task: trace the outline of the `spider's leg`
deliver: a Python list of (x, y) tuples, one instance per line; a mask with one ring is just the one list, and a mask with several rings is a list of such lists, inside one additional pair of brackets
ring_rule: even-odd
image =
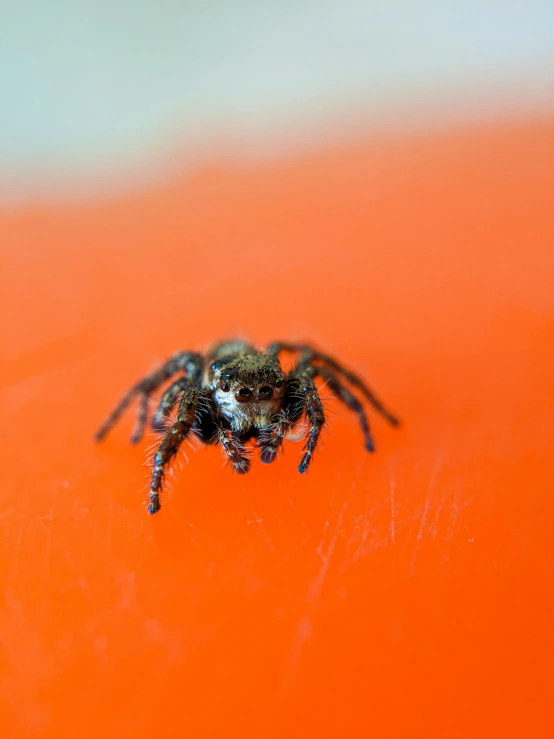
[(316, 370), (310, 365), (308, 353), (304, 352), (295, 368), (288, 376), (283, 412), (278, 416), (268, 438), (263, 438), (261, 456), (263, 462), (268, 463), (274, 459), (288, 430), (296, 423), (304, 412), (309, 420), (310, 428), (304, 449), (304, 453), (298, 468), (300, 473), (306, 473), (317, 445), (320, 434), (325, 422), (325, 416), (323, 406), (318, 391), (312, 378)]
[(167, 429), (153, 459), (153, 469), (149, 497), (148, 513), (155, 514), (160, 508), (160, 494), (165, 473), (167, 467), (176, 455), (182, 443), (188, 435), (195, 420), (200, 390), (198, 385), (189, 381), (180, 401), (176, 420), (172, 426)]
[(365, 446), (366, 450), (370, 452), (374, 451), (374, 444), (366, 414), (364, 408), (358, 399), (340, 380), (329, 367), (319, 366), (316, 369), (317, 374), (324, 380), (336, 395), (344, 404), (358, 415), (360, 425), (364, 436)]
[(148, 402), (149, 396), (145, 391), (139, 394), (139, 403), (136, 421), (130, 440), (134, 444), (138, 443), (142, 437), (147, 420), (148, 410)]
[(307, 345), (286, 343), (287, 342), (274, 342), (268, 346), (268, 353), (277, 354), (281, 351), (299, 352), (305, 356), (311, 356), (314, 360), (318, 360), (326, 365), (335, 372), (340, 374), (352, 385), (357, 388), (379, 413), (394, 426), (398, 426), (400, 422), (390, 411), (388, 411), (381, 401), (360, 376), (345, 367), (332, 357), (313, 348)]
[(242, 474), (248, 472), (250, 467), (250, 460), (247, 455), (247, 451), (238, 438), (220, 424), (216, 426), (217, 441), (221, 444), (225, 455), (230, 461), (235, 472)]
[(299, 378), (301, 381), (301, 391), (304, 397), (303, 403), (305, 412), (310, 424), (310, 428), (304, 450), (304, 454), (298, 468), (299, 472), (303, 473), (307, 471), (318, 442), (320, 434), (325, 422), (325, 416), (323, 406), (317, 389), (311, 377), (306, 374), (302, 374)]
[(314, 356), (320, 360), (334, 371), (340, 373), (353, 386), (360, 390), (362, 394), (381, 415), (394, 426), (398, 426), (401, 421), (395, 416), (384, 406), (382, 402), (359, 375), (346, 368), (330, 356), (319, 352), (314, 352)]
[(158, 407), (152, 419), (152, 428), (156, 431), (164, 431), (165, 429), (167, 416), (170, 414), (176, 403), (179, 395), (187, 386), (188, 380), (184, 377), (179, 377), (176, 381), (171, 384), (163, 394)]
[(96, 440), (101, 441), (107, 434), (134, 398), (140, 395), (139, 417), (131, 439), (134, 444), (141, 438), (146, 420), (148, 397), (166, 381), (178, 372), (183, 371), (192, 379), (196, 380), (201, 374), (203, 367), (203, 359), (201, 355), (189, 352), (178, 352), (155, 372), (145, 377), (130, 389), (124, 396), (96, 433)]
[(213, 414), (211, 408), (211, 400), (203, 391), (199, 395), (199, 399), (195, 423), (192, 430), (195, 434), (203, 443), (208, 445), (219, 443), (217, 432), (218, 423)]
[(111, 429), (119, 419), (122, 414), (139, 391), (138, 385), (133, 387), (122, 397), (120, 401), (103, 423), (96, 433), (95, 438), (97, 442), (102, 441)]

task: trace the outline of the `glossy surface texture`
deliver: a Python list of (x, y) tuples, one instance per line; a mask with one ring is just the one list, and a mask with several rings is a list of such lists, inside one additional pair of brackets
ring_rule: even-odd
[[(80, 207), (25, 210), (1, 216), (3, 356), (0, 609), (2, 726), (5, 737), (422, 737), (547, 737), (553, 735), (552, 670), (554, 479), (554, 258), (553, 187), (554, 121), (546, 120), (404, 140), (354, 143), (333, 150), (254, 168), (215, 167), (143, 195)], [(395, 431), (372, 413), (377, 454), (366, 454), (353, 414), (329, 400), (330, 422), (321, 452), (307, 477), (296, 473), (301, 445), (290, 442), (283, 458), (268, 468), (257, 462), (247, 477), (225, 469), (219, 448), (186, 449), (158, 516), (146, 516), (145, 447), (129, 446), (130, 415), (100, 447), (92, 443), (95, 429), (121, 392), (175, 349), (196, 349), (236, 331), (262, 343), (277, 339), (309, 339), (363, 373), (405, 424)]]

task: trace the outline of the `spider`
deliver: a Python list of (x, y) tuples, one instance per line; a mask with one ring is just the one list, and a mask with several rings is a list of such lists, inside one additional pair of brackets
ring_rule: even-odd
[[(309, 424), (302, 458), (298, 467), (300, 474), (308, 470), (325, 421), (324, 408), (314, 380), (319, 376), (345, 405), (357, 414), (367, 451), (374, 452), (374, 444), (363, 405), (345, 382), (354, 388), (383, 416), (395, 427), (399, 420), (389, 412), (361, 378), (334, 359), (308, 345), (279, 342), (270, 343), (265, 351), (243, 341), (231, 340), (217, 344), (205, 356), (191, 352), (177, 352), (156, 371), (142, 379), (127, 392), (97, 432), (96, 439), (101, 442), (133, 399), (138, 398), (138, 416), (130, 441), (137, 444), (142, 437), (147, 421), (149, 397), (167, 380), (179, 375), (166, 389), (152, 420), (152, 428), (164, 434), (154, 456), (147, 512), (154, 515), (160, 508), (160, 498), (165, 472), (185, 439), (192, 432), (206, 444), (220, 444), (236, 473), (247, 473), (250, 466), (249, 452), (243, 445), (251, 439), (256, 440), (262, 462), (267, 464), (275, 460), (287, 434), (305, 414)], [(280, 367), (279, 356), (282, 351), (297, 353), (296, 365), (286, 376)], [(177, 410), (174, 422), (167, 421), (175, 406)]]

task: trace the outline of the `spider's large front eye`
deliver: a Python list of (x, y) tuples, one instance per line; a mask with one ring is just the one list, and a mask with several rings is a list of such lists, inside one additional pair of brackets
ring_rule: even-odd
[(230, 391), (230, 385), (226, 383), (225, 382), (222, 386), (221, 384), (221, 390), (226, 393)]
[(235, 398), (240, 402), (249, 402), (253, 396), (253, 392), (249, 388), (243, 387), (239, 391), (235, 393)]
[(268, 386), (264, 386), (260, 388), (259, 388), (258, 392), (257, 397), (260, 400), (269, 400), (271, 399), (273, 395), (273, 391), (272, 387)]

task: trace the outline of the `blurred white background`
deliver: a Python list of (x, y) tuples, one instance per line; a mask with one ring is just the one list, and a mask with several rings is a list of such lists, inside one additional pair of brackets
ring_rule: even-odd
[(539, 112), (551, 105), (554, 88), (554, 0), (435, 0), (373, 2), (365, 0), (1, 0), (0, 49), (0, 196), (4, 202), (27, 197), (84, 194), (142, 179), (171, 158), (192, 164), (218, 148), (242, 156), (276, 151), (288, 146), (305, 145), (351, 124), (375, 130), (426, 125), (433, 121), (460, 121), (505, 112)]

